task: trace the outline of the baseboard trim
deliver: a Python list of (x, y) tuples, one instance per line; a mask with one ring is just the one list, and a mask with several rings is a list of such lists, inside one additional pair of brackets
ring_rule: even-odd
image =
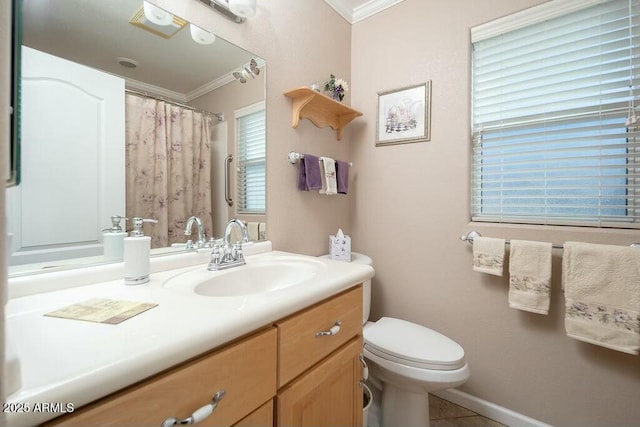
[(478, 414), (511, 427), (552, 427), (552, 426), (493, 403), (455, 389), (449, 389), (430, 393), (468, 409)]

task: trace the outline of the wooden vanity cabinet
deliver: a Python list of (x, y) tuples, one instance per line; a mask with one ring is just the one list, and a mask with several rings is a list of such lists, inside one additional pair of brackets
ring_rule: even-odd
[(137, 384), (79, 409), (75, 412), (52, 420), (46, 426), (151, 426), (158, 427), (169, 417), (180, 419), (188, 418), (193, 412), (211, 402), (215, 393), (224, 389), (226, 393), (213, 413), (197, 425), (208, 426), (233, 425), (267, 403), (271, 402), (276, 393), (276, 352), (277, 336), (274, 327), (260, 332)]
[(362, 289), (360, 285), (279, 321), (270, 327), (118, 392), (48, 422), (44, 426), (160, 426), (169, 417), (187, 419), (193, 412), (209, 403), (216, 392), (223, 389), (227, 392), (213, 413), (196, 425), (249, 427), (262, 426), (346, 426), (360, 427), (362, 423), (362, 365), (360, 359), (362, 348)]
[[(362, 426), (363, 391), (361, 383), (363, 368), (360, 358), (363, 346), (362, 331), (362, 287), (358, 286), (343, 293), (276, 323), (278, 330), (278, 347), (279, 351), (278, 374), (278, 390), (276, 416), (276, 425), (280, 427), (291, 426)], [(334, 334), (325, 334), (334, 328)]]

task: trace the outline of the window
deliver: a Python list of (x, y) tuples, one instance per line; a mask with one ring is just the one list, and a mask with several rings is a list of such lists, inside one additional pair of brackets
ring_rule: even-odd
[(265, 207), (266, 179), (266, 145), (265, 106), (264, 101), (239, 110), (235, 111), (236, 143), (237, 151), (237, 175), (236, 179), (237, 197), (237, 213), (243, 213), (264, 214), (266, 211)]
[(640, 112), (635, 115), (639, 89), (640, 49), (640, 0), (614, 0), (605, 2), (594, 0), (557, 0), (472, 29), (473, 58), (472, 73), (472, 115), (473, 137), (471, 203), (473, 220), (480, 221), (632, 228), (640, 228)]

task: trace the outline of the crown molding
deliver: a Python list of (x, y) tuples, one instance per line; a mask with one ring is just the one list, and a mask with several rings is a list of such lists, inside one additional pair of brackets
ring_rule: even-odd
[(349, 23), (353, 24), (363, 20), (379, 12), (395, 5), (403, 1), (404, 0), (371, 0), (361, 5), (351, 8), (346, 0), (324, 0), (328, 4)]
[(187, 101), (185, 94), (160, 87), (133, 79), (128, 78), (124, 78), (125, 82), (125, 87), (137, 90), (146, 93), (151, 93), (155, 95), (160, 97), (172, 99), (182, 103), (186, 103)]
[(359, 22), (384, 10), (404, 1), (405, 0), (372, 0), (362, 5), (354, 8), (352, 18), (351, 24)]
[(348, 22), (353, 24), (353, 9), (347, 6), (343, 0), (324, 0), (328, 4), (340, 15)]
[[(207, 83), (186, 94), (170, 90), (133, 79), (125, 78), (125, 87), (143, 92), (150, 93), (164, 98), (168, 98), (183, 103), (187, 103), (195, 99), (236, 80), (233, 76), (231, 71), (229, 73)], [(264, 71), (266, 63), (263, 58), (257, 58), (256, 61), (259, 68)], [(249, 66), (248, 63), (243, 66)]]
[[(185, 102), (190, 102), (190, 101), (206, 94), (207, 93), (234, 81), (236, 80), (233, 76), (232, 72), (231, 72), (207, 83), (184, 95), (185, 99)], [(263, 71), (266, 64), (264, 59), (260, 58), (256, 58), (257, 66)], [(249, 63), (243, 65), (243, 67), (248, 67)]]

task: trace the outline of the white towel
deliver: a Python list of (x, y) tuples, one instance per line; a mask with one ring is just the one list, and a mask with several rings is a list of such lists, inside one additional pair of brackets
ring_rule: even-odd
[(565, 328), (568, 336), (579, 340), (632, 354), (638, 354), (640, 350), (640, 249), (622, 246), (602, 245), (573, 242), (566, 242), (564, 246), (563, 265), (563, 285), (566, 299)]
[(540, 314), (548, 314), (550, 303), (551, 269), (552, 263), (552, 243), (515, 240), (511, 240), (509, 266), (510, 277), (508, 298), (510, 307)]
[(485, 237), (476, 237), (473, 241), (473, 270), (479, 272), (500, 276), (503, 276), (503, 270), (505, 247), (505, 240)]
[(325, 157), (320, 157), (319, 161), (321, 166), (321, 173), (324, 174), (323, 187), (319, 192), (322, 194), (333, 195), (337, 194), (337, 184), (336, 175), (335, 160), (331, 158)]
[(257, 222), (248, 222), (247, 225), (248, 236), (250, 240), (250, 241), (254, 241), (254, 242), (259, 240), (259, 223)]

